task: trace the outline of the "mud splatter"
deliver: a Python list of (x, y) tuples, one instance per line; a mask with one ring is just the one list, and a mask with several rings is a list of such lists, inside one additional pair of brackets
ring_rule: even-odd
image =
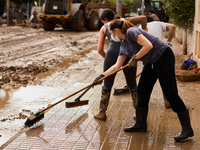
[(19, 66), (14, 66), (6, 67), (8, 66), (0, 67), (0, 88), (2, 88), (6, 89), (8, 87), (15, 87), (30, 83), (32, 81), (36, 78), (36, 75), (42, 72), (44, 72), (48, 71), (48, 66), (44, 65), (40, 65), (36, 63), (32, 64), (30, 64), (25, 67)]
[(26, 119), (28, 116), (21, 113), (17, 114), (19, 115), (15, 115), (7, 116), (7, 117), (0, 120), (2, 122), (6, 122), (7, 120), (14, 121), (16, 119)]

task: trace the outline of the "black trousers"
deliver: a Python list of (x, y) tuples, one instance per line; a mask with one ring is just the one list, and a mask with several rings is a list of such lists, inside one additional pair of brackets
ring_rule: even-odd
[[(107, 52), (104, 60), (104, 65), (103, 72), (104, 72), (110, 68), (110, 67), (116, 63), (119, 53), (119, 46), (117, 47), (112, 47), (112, 48), (110, 47)], [(123, 72), (125, 76), (126, 82), (129, 88), (135, 88), (137, 86), (136, 79), (136, 74), (137, 68), (135, 67), (131, 67), (133, 68), (127, 68), (123, 70)], [(104, 80), (103, 85), (103, 89), (111, 89), (114, 83), (115, 78), (116, 74), (113, 75), (105, 79)], [(130, 59), (128, 56), (123, 65), (126, 65)]]
[(161, 57), (155, 64), (151, 64), (149, 63), (145, 64), (142, 72), (138, 86), (138, 98), (139, 96), (138, 103), (138, 107), (148, 107), (149, 102), (151, 93), (153, 89), (154, 85), (157, 80), (158, 79), (161, 86), (163, 92), (170, 104), (173, 111), (178, 112), (180, 112), (186, 110), (186, 109), (185, 105), (180, 97), (179, 98), (175, 74), (175, 58), (173, 52), (170, 47), (165, 50), (165, 51)]

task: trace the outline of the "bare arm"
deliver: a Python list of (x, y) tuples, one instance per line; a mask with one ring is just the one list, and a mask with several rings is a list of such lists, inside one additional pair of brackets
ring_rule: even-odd
[(134, 24), (141, 24), (143, 30), (144, 28), (144, 31), (147, 27), (147, 17), (143, 15), (139, 16), (126, 18), (129, 19), (127, 20)]
[(169, 33), (167, 42), (171, 42), (172, 38), (174, 37), (176, 26), (173, 24), (167, 23), (166, 28), (166, 29)]
[(105, 35), (106, 30), (104, 26), (100, 29), (98, 43), (97, 49), (99, 54), (104, 58), (105, 58), (106, 52), (105, 54), (104, 47), (104, 46), (106, 34)]
[(123, 64), (127, 57), (126, 55), (120, 55), (122, 56), (118, 56), (117, 62), (106, 71), (102, 74), (106, 76), (120, 68)]
[(136, 59), (140, 59), (141, 58), (149, 52), (153, 47), (152, 43), (144, 36), (142, 35), (144, 34), (139, 34), (137, 37), (137, 43), (141, 45), (142, 47), (140, 50), (135, 56)]

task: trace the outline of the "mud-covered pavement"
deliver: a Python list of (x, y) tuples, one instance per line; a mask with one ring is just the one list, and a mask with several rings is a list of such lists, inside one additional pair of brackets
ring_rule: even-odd
[(22, 85), (20, 84), (26, 84), (34, 80), (36, 75), (41, 72), (45, 72), (51, 67), (66, 60), (70, 63), (79, 61), (83, 56), (96, 48), (97, 44), (97, 40), (98, 32), (85, 32), (79, 33), (71, 31), (66, 32), (66, 31), (63, 32), (62, 28), (57, 30), (53, 32), (46, 32), (42, 29), (34, 29), (27, 27), (24, 28), (20, 27), (2, 27), (0, 30), (0, 65), (0, 73), (1, 77), (0, 82), (0, 87), (6, 89), (12, 87), (17, 87)]
[[(87, 54), (92, 53), (96, 53), (97, 42), (98, 38), (98, 32), (91, 32), (87, 31), (81, 32), (67, 31), (57, 27), (56, 30), (52, 32), (46, 32), (42, 29), (35, 29), (28, 27), (20, 27), (16, 26), (14, 27), (0, 27), (0, 115), (0, 145), (6, 141), (16, 133), (23, 125), (27, 116), (41, 108), (45, 107), (60, 94), (60, 90), (63, 91), (62, 82), (75, 72), (82, 70), (81, 66), (66, 72), (63, 76), (63, 80), (58, 82), (54, 88), (53, 83), (55, 80), (51, 78), (51, 74), (60, 71), (64, 70), (74, 63), (78, 64), (85, 61), (88, 61)], [(97, 59), (101, 59), (99, 56)]]
[[(103, 59), (97, 52), (98, 31), (94, 32), (85, 31), (83, 32), (77, 32), (69, 31), (57, 28), (54, 32), (46, 32), (41, 29), (37, 29), (17, 27), (0, 27), (0, 71), (1, 75), (0, 84), (1, 85), (0, 92), (0, 146), (8, 141), (13, 141), (9, 139), (22, 130), (27, 117), (34, 112), (46, 107), (49, 103), (54, 103), (78, 90), (83, 88), (92, 82), (94, 78), (102, 72), (103, 63)], [(49, 145), (50, 137), (54, 138), (55, 142), (55, 147), (59, 145), (56, 141), (56, 138), (50, 135), (55, 133), (51, 129), (58, 131), (65, 131), (59, 134), (59, 140), (65, 140), (72, 132), (72, 145), (74, 140), (74, 136), (84, 133), (84, 138), (92, 144), (89, 136), (91, 133), (95, 134), (94, 141), (98, 143), (107, 142), (113, 144), (121, 141), (122, 145), (126, 145), (129, 139), (129, 147), (134, 146), (134, 143), (138, 143), (138, 146), (142, 147), (142, 141), (137, 141), (133, 135), (125, 134), (122, 130), (124, 126), (132, 125), (133, 109), (131, 105), (130, 95), (124, 96), (111, 96), (111, 104), (109, 104), (108, 121), (104, 123), (94, 120), (93, 115), (98, 111), (101, 86), (97, 86), (86, 93), (86, 99), (89, 99), (89, 106), (85, 106), (80, 108), (66, 109), (63, 103), (52, 109), (46, 114), (44, 126), (38, 128), (39, 132), (35, 132), (36, 129), (23, 131), (28, 138), (38, 139)], [(173, 146), (173, 136), (179, 132), (179, 128), (175, 128), (176, 133), (173, 133), (169, 124), (169, 128), (161, 124), (162, 131), (158, 133), (153, 130), (160, 127), (157, 121), (163, 123), (167, 120), (170, 122), (176, 120), (175, 116), (170, 109), (165, 110), (162, 98), (162, 94), (159, 84), (156, 84), (151, 98), (149, 118), (153, 121), (150, 124), (148, 135), (144, 139), (153, 138), (148, 141), (150, 146), (156, 146), (156, 137), (166, 139), (161, 149), (168, 147)], [(199, 96), (198, 92), (200, 87), (200, 81), (192, 82), (182, 82), (177, 80), (180, 95), (190, 110), (194, 110), (192, 123), (195, 125), (195, 130), (198, 131), (198, 122), (194, 118), (198, 111), (199, 107)], [(181, 62), (187, 58), (187, 56), (183, 56), (180, 45), (176, 39), (173, 39), (173, 48), (176, 58), (176, 70), (180, 69)], [(120, 72), (113, 87), (123, 86), (126, 80), (120, 80), (124, 77)], [(142, 63), (139, 63), (138, 74), (142, 68)], [(68, 100), (73, 102), (76, 96)], [(164, 115), (160, 118), (157, 112)], [(15, 144), (21, 142), (19, 137), (19, 141), (13, 143)], [(27, 147), (31, 146), (28, 140)], [(130, 116), (125, 118), (123, 114)], [(143, 134), (138, 134), (138, 136), (143, 136)], [(20, 136), (23, 140), (24, 135)], [(117, 136), (121, 133), (121, 137)]]

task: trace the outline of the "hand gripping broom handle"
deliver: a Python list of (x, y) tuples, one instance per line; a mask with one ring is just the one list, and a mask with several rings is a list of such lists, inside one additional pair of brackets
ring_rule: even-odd
[[(75, 101), (80, 101), (80, 98), (93, 86), (91, 86), (87, 88), (80, 96), (75, 99)], [(118, 71), (122, 70), (123, 69), (127, 67), (122, 68), (124, 67), (121, 68), (119, 69), (118, 70), (113, 72), (107, 76), (104, 77), (99, 80), (100, 81), (101, 81), (106, 78), (112, 75)], [(140, 74), (136, 77), (137, 78)]]
[(109, 75), (105, 76), (98, 81), (101, 81), (110, 76), (118, 72), (119, 71), (124, 69), (128, 67), (128, 65), (126, 65), (110, 73)]
[[(76, 98), (75, 101), (80, 101), (80, 98), (93, 86), (88, 87), (81, 95), (78, 95), (80, 96)], [(109, 75), (104, 78), (100, 79), (100, 81), (106, 78), (111, 75), (114, 75), (112, 74)], [(136, 77), (136, 78), (140, 76), (141, 75), (141, 71)], [(124, 68), (120, 68), (118, 71), (122, 69), (126, 68), (125, 66)], [(115, 73), (114, 71), (113, 73)]]
[[(89, 89), (94, 85), (92, 84), (89, 85), (83, 88), (78, 91), (77, 91), (74, 93), (68, 96), (53, 104), (40, 111), (40, 113), (42, 113), (46, 111), (48, 109), (52, 107), (65, 100), (69, 98), (82, 91), (88, 88)], [(126, 65), (120, 68), (115, 71), (114, 71), (108, 75), (100, 79), (99, 81), (101, 81), (110, 76), (118, 72), (119, 71), (124, 69), (128, 67), (128, 65)]]

